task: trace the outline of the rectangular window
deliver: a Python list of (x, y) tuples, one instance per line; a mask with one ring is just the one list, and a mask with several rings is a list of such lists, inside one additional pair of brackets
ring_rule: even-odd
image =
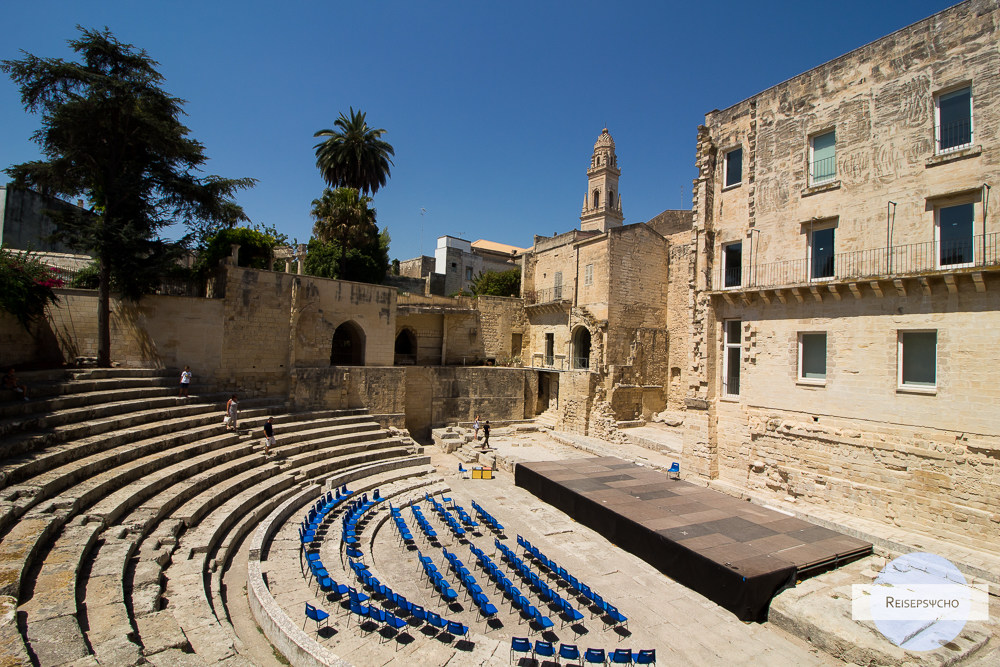
[(465, 272), (466, 276), (466, 280), (472, 281), (473, 277), (473, 268), (471, 267), (466, 267)]
[(585, 267), (585, 272), (584, 285), (593, 285), (593, 264), (587, 264)]
[(951, 267), (970, 266), (974, 264), (974, 248), (973, 244), (974, 230), (974, 203), (968, 203), (952, 206), (936, 208), (936, 230), (939, 249), (938, 254), (939, 267)]
[(825, 133), (813, 136), (810, 143), (811, 158), (810, 163), (810, 184), (820, 184), (835, 179), (836, 173), (835, 131), (830, 131)]
[(936, 353), (937, 331), (899, 331), (898, 336), (898, 382), (900, 388), (936, 388)]
[(742, 282), (742, 242), (735, 242), (723, 246), (724, 278), (724, 287), (728, 288), (740, 286)]
[(738, 396), (740, 391), (740, 367), (742, 350), (741, 339), (741, 320), (726, 320), (724, 324), (724, 352), (723, 375), (723, 394), (729, 396)]
[(825, 381), (826, 375), (827, 333), (799, 333), (799, 357), (798, 361), (799, 373), (799, 380), (810, 381)]
[(554, 366), (554, 333), (545, 333), (545, 366), (550, 367)]
[(742, 148), (737, 148), (726, 153), (724, 157), (724, 187), (729, 187), (740, 183), (742, 179)]
[(810, 256), (810, 279), (814, 280), (821, 279), (826, 279), (834, 277), (834, 251), (835, 227), (829, 227), (822, 229), (814, 229), (810, 234), (809, 252)]
[(945, 94), (940, 94), (935, 99), (936, 131), (936, 140), (939, 153), (969, 147), (973, 142), (972, 101), (971, 87), (965, 87)]
[(557, 272), (554, 274), (553, 289), (553, 300), (560, 300), (562, 297), (562, 272)]

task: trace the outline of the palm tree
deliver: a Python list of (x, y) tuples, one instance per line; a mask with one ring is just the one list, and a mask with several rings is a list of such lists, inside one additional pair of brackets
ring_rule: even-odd
[(365, 121), (366, 114), (360, 110), (355, 112), (352, 106), (349, 118), (342, 113), (335, 122), (336, 130), (324, 129), (315, 133), (313, 137), (328, 137), (316, 146), (317, 165), (323, 177), (331, 187), (344, 187), (353, 188), (367, 194), (373, 194), (385, 184), (390, 174), (390, 167), (393, 163), (390, 157), (394, 155), (394, 147), (380, 138), (386, 130), (370, 128)]
[(337, 277), (344, 277), (344, 263), (347, 253), (351, 248), (365, 245), (378, 235), (376, 221), (376, 211), (368, 205), (373, 201), (370, 197), (360, 194), (357, 189), (344, 187), (333, 190), (326, 187), (320, 199), (313, 200), (311, 212), (316, 221), (313, 228), (313, 236), (326, 243), (337, 242), (340, 247), (340, 268)]

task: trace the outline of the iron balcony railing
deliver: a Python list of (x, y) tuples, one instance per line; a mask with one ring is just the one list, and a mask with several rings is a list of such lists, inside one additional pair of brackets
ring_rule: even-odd
[[(821, 261), (801, 259), (743, 266), (739, 269), (732, 267), (720, 269), (714, 278), (716, 289), (729, 289), (751, 287), (763, 288), (794, 285), (831, 280), (880, 279), (932, 272), (943, 272), (965, 268), (1000, 266), (1000, 231), (990, 234), (973, 236), (961, 241), (940, 242), (936, 241), (841, 253), (823, 257)], [(730, 284), (738, 274), (742, 279), (739, 285)]]
[(557, 286), (550, 288), (546, 288), (525, 292), (525, 303), (529, 305), (536, 304), (540, 304), (563, 300), (563, 286)]
[(965, 120), (952, 122), (942, 125), (938, 128), (939, 135), (938, 140), (938, 152), (942, 152), (962, 148), (971, 144), (972, 140), (972, 129), (971, 120)]
[(816, 185), (828, 182), (834, 179), (836, 175), (836, 156), (829, 157), (817, 160), (812, 163), (811, 180), (812, 185)]

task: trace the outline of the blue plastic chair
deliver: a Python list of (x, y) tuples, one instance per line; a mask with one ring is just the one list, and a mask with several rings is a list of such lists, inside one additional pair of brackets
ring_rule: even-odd
[(607, 664), (605, 649), (587, 648), (584, 654), (584, 661), (591, 664)]
[(577, 646), (578, 645), (560, 644), (559, 657), (566, 660), (577, 660), (582, 666), (582, 657)]
[(417, 604), (413, 604), (410, 610), (411, 616), (419, 621), (423, 622), (427, 622), (427, 613), (423, 606)]
[(667, 472), (672, 475), (674, 479), (679, 479), (680, 467), (678, 462), (673, 462)]
[(385, 624), (396, 630), (402, 629), (408, 625), (406, 622), (391, 612), (387, 611), (384, 614)]
[(531, 641), (527, 638), (521, 637), (512, 637), (511, 642), (511, 658), (512, 662), (515, 653), (533, 653), (533, 649)]
[(656, 654), (655, 649), (646, 649), (633, 653), (633, 664), (641, 665), (656, 664)]
[(560, 599), (560, 607), (564, 621), (564, 626), (566, 622), (576, 622), (582, 620), (584, 617), (582, 613), (574, 608), (566, 599)]
[(614, 650), (612, 654), (609, 656), (611, 664), (632, 664), (632, 652), (630, 649), (620, 648)]
[(320, 623), (324, 622), (328, 625), (329, 614), (326, 612), (313, 606), (306, 602), (305, 607), (305, 614), (307, 618), (316, 622), (317, 628), (317, 632), (320, 628)]
[(457, 637), (466, 635), (468, 631), (468, 627), (457, 621), (447, 621), (445, 629), (446, 632)]
[(554, 625), (553, 621), (549, 618), (541, 613), (537, 608), (531, 607), (529, 604), (529, 613), (534, 621), (535, 621), (542, 627), (543, 631), (551, 629)]
[(628, 619), (614, 606), (608, 603), (605, 603), (604, 608), (608, 616), (611, 618), (615, 625), (619, 625), (624, 624), (625, 628), (628, 629)]
[(534, 647), (534, 655), (537, 661), (537, 656), (548, 657), (554, 657), (556, 654), (555, 648), (553, 643), (548, 641), (536, 640)]
[(428, 611), (426, 614), (427, 618), (427, 622), (431, 624), (431, 625), (440, 629), (444, 629), (446, 627), (446, 623), (438, 613)]

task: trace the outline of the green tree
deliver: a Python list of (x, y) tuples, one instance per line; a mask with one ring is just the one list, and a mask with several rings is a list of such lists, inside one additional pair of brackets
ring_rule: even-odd
[(506, 296), (517, 297), (520, 292), (520, 270), (516, 268), (501, 272), (491, 271), (482, 272), (474, 278), (470, 286), (473, 295)]
[(175, 261), (183, 249), (160, 238), (158, 231), (174, 222), (230, 226), (247, 217), (232, 198), (238, 190), (252, 186), (255, 180), (196, 175), (206, 160), (202, 144), (188, 137), (189, 129), (180, 122), (183, 101), (164, 92), (157, 64), (144, 50), (118, 41), (108, 30), (98, 31), (79, 28), (81, 35), (68, 43), (80, 57), (80, 62), (38, 57), (27, 53), (23, 59), (0, 61), (0, 68), (18, 84), (25, 110), (41, 114), (41, 128), (33, 135), (46, 159), (13, 166), (5, 170), (18, 185), (69, 198), (83, 196), (89, 201), (97, 220), (68, 212), (54, 216), (57, 237), (79, 250), (94, 254), (99, 264), (98, 335), (98, 365), (110, 366), (110, 288), (113, 281), (127, 299), (138, 299), (151, 277)]
[(337, 241), (327, 242), (314, 238), (309, 241), (304, 268), (304, 272), (309, 275), (377, 284), (382, 283), (389, 266), (388, 254), (390, 239), (388, 232), (384, 230), (365, 243), (344, 251)]
[(196, 265), (197, 272), (202, 275), (218, 265), (219, 261), (231, 255), (232, 244), (239, 244), (239, 266), (265, 270), (268, 269), (276, 246), (283, 245), (288, 238), (284, 235), (278, 235), (273, 228), (256, 229), (244, 227), (238, 227), (231, 229), (221, 229), (209, 238), (206, 246), (199, 255)]
[[(326, 188), (319, 199), (313, 200), (311, 213), (315, 220), (313, 231), (314, 237), (325, 243), (334, 243), (344, 251), (340, 253), (341, 260), (346, 260), (347, 253), (354, 248), (370, 247), (379, 234), (375, 220), (377, 211), (370, 207), (371, 198), (360, 194), (358, 190), (351, 188), (340, 188), (333, 190)], [(345, 275), (345, 267), (341, 266), (337, 275)]]
[(366, 114), (360, 110), (356, 112), (351, 108), (349, 118), (342, 113), (334, 124), (337, 130), (326, 129), (315, 132), (314, 137), (327, 137), (324, 141), (316, 145), (317, 166), (326, 182), (332, 187), (344, 187), (353, 188), (367, 194), (373, 194), (385, 184), (390, 174), (391, 156), (395, 155), (393, 147), (381, 138), (386, 130), (370, 128), (366, 122)]

